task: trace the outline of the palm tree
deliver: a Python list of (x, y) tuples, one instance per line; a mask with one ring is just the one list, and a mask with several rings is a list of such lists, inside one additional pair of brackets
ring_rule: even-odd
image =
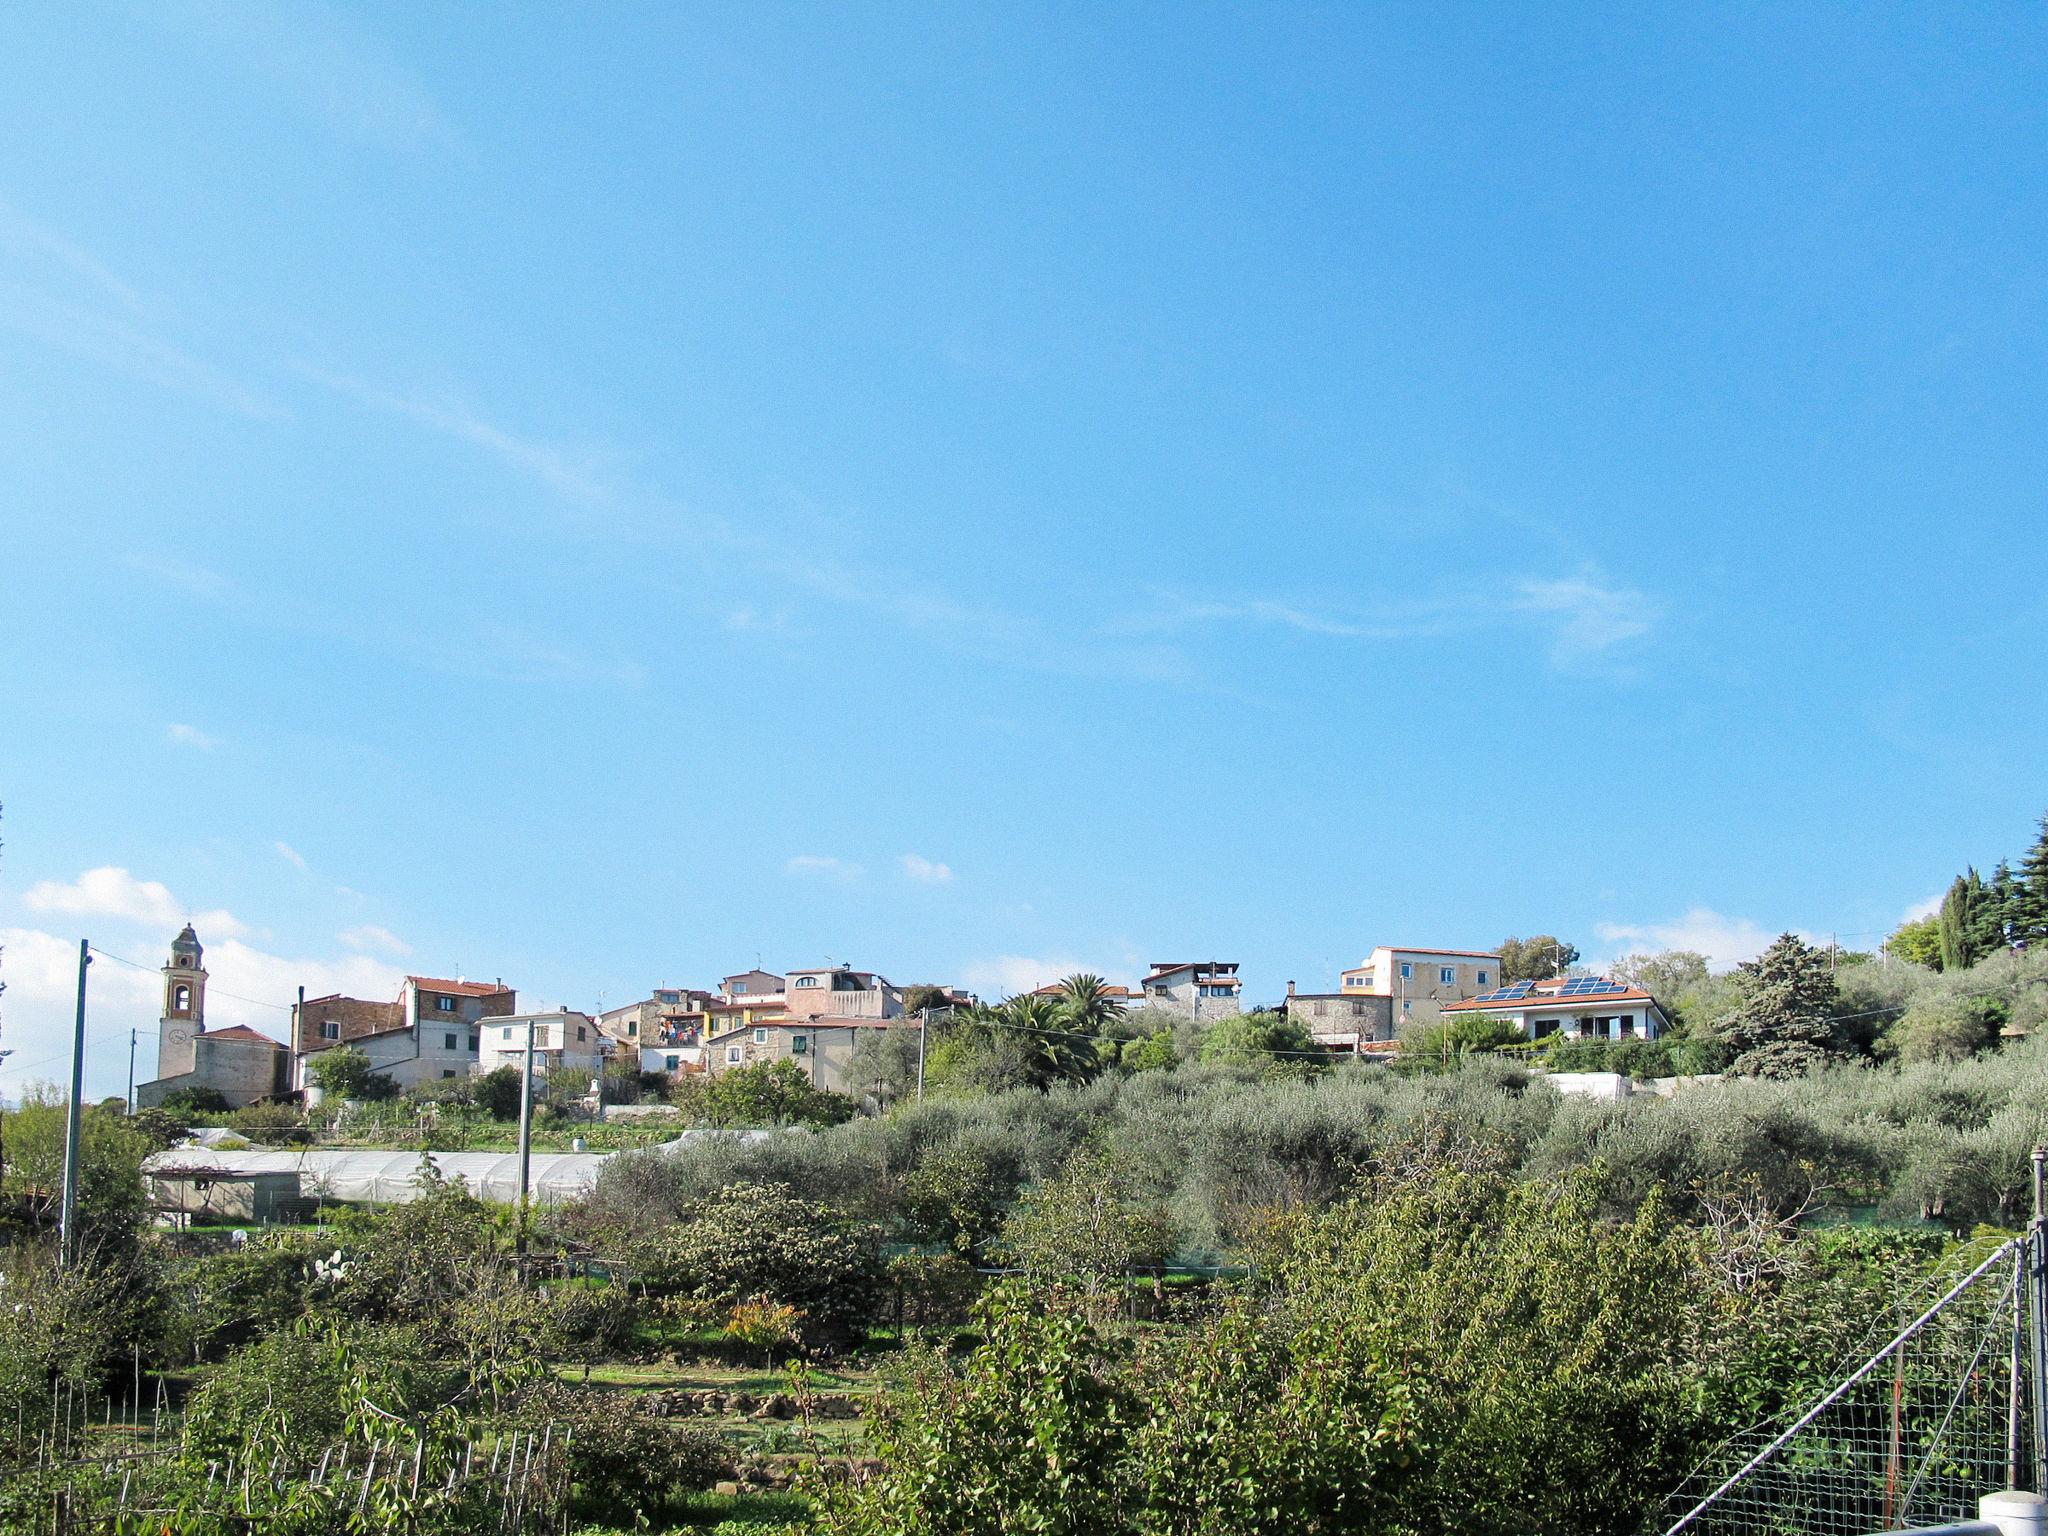
[(1059, 985), (1059, 1006), (1073, 1029), (1088, 1034), (1103, 1034), (1123, 1013), (1123, 1004), (1109, 995), (1108, 986), (1104, 979), (1091, 973), (1079, 973), (1066, 977)]
[(1087, 1081), (1100, 1069), (1100, 1060), (1088, 1032), (1078, 1028), (1063, 1002), (1034, 993), (1010, 998), (999, 1010), (1001, 1024), (1011, 1029), (1030, 1054), (1033, 1074), (1041, 1087), (1057, 1081)]

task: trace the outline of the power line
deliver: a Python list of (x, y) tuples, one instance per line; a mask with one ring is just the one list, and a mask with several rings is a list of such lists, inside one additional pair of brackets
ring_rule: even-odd
[[(292, 1011), (291, 1005), (250, 998), (213, 987), (212, 995), (288, 1013)], [(95, 945), (91, 945), (92, 953), (145, 973), (157, 973), (162, 968), (143, 965), (111, 953)]]

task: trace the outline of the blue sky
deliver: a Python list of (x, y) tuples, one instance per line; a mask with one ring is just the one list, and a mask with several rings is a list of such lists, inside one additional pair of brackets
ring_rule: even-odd
[[(325, 7), (247, 3), (16, 8), (0, 17), (0, 776), (7, 1090), (57, 1069), (77, 937), (153, 966), (185, 915), (203, 914), (220, 1020), (277, 1028), (295, 985), (385, 990), (400, 971), (505, 976), (530, 1000), (593, 1007), (747, 966), (841, 960), (995, 993), (1081, 964), (1129, 981), (1152, 958), (1240, 958), (1254, 999), (1324, 985), (1378, 942), (1482, 946), (1510, 932), (1561, 931), (1594, 956), (1689, 941), (1728, 961), (1779, 928), (1876, 937), (1970, 861), (2019, 851), (2042, 807), (2044, 120), (2043, 19), (2031, 8), (1036, 7)], [(129, 1025), (154, 1026), (154, 978), (110, 963), (95, 970), (93, 1083), (118, 1091)]]

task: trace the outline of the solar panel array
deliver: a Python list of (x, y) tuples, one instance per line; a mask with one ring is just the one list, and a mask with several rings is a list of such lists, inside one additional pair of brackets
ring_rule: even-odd
[(1626, 991), (1625, 985), (1604, 977), (1572, 978), (1566, 982), (1559, 995), (1567, 997), (1580, 996), (1593, 996)]
[[(1621, 993), (1627, 990), (1626, 985), (1604, 977), (1571, 978), (1555, 991), (1546, 989), (1542, 996), (1564, 998), (1593, 997)], [(1513, 1001), (1527, 998), (1537, 991), (1538, 983), (1534, 981), (1519, 981), (1480, 995), (1474, 1001)]]
[(1481, 1001), (1503, 1001), (1520, 999), (1529, 996), (1536, 984), (1532, 981), (1519, 981), (1491, 992), (1482, 994), (1474, 1000)]

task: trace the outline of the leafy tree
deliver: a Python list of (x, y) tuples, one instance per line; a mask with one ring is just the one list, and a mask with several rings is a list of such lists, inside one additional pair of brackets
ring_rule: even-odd
[(1903, 921), (1884, 943), (1883, 951), (1895, 959), (1934, 970), (1941, 969), (1942, 958), (1939, 916), (1931, 913), (1928, 917)]
[[(146, 1208), (141, 1163), (157, 1147), (147, 1134), (120, 1113), (89, 1105), (81, 1110), (78, 1203), (80, 1233), (90, 1242), (118, 1247), (130, 1244), (141, 1225)], [(0, 1193), (17, 1198), (33, 1225), (54, 1226), (58, 1220), (63, 1177), (67, 1112), (64, 1094), (53, 1085), (39, 1084), (25, 1090), (21, 1106), (13, 1112), (0, 1111), (0, 1143), (6, 1147), (7, 1160), (0, 1172)]]
[(341, 1261), (324, 1265), (325, 1286), (337, 1309), (366, 1320), (446, 1325), (471, 1290), (477, 1261), (492, 1259), (501, 1251), (502, 1228), (498, 1211), (470, 1194), (462, 1179), (444, 1177), (424, 1154), (415, 1178), (415, 1198), (377, 1213), (354, 1208), (341, 1213), (336, 1223), (341, 1240)]
[(163, 1098), (161, 1107), (191, 1119), (208, 1118), (226, 1114), (230, 1109), (229, 1101), (220, 1090), (207, 1086), (191, 1086), (174, 1091)]
[[(916, 1023), (893, 1025), (886, 1029), (862, 1031), (850, 1056), (848, 1075), (850, 1082), (859, 1090), (872, 1093), (884, 1104), (915, 1091), (917, 1082), (922, 1030)], [(924, 1039), (921, 1044), (928, 1048), (931, 1041)]]
[(654, 1519), (689, 1493), (705, 1490), (733, 1473), (732, 1447), (721, 1433), (708, 1427), (678, 1424), (651, 1413), (635, 1393), (557, 1390), (536, 1399), (528, 1411), (531, 1418), (554, 1424), (557, 1434), (569, 1429), (568, 1472), (574, 1486), (571, 1513), (578, 1529), (667, 1529), (668, 1521)]
[(1637, 987), (1662, 1001), (1672, 1001), (1705, 985), (1710, 977), (1705, 955), (1690, 950), (1671, 950), (1652, 954), (1630, 954), (1615, 962), (1608, 973), (1615, 979)]
[(1143, 1414), (1142, 1402), (1116, 1371), (1119, 1354), (1075, 1308), (1042, 1305), (1042, 1297), (1011, 1284), (977, 1309), (983, 1339), (956, 1369), (933, 1351), (911, 1350), (904, 1389), (893, 1395), (872, 1422), (868, 1438), (885, 1469), (872, 1479), (823, 1486), (814, 1526), (824, 1536), (936, 1536), (944, 1533), (1040, 1532), (1047, 1536), (1107, 1536), (1136, 1529), (1124, 1512), (1130, 1477), (1125, 1465), (1130, 1427)]
[(923, 984), (907, 987), (903, 993), (903, 1007), (906, 1015), (915, 1016), (928, 1009), (937, 1012), (950, 1009), (953, 1005), (951, 994), (947, 988), (938, 985)]
[(1017, 1267), (1048, 1281), (1079, 1284), (1092, 1299), (1134, 1269), (1162, 1266), (1171, 1256), (1176, 1236), (1170, 1219), (1157, 1203), (1144, 1199), (1127, 1163), (1101, 1148), (1085, 1148), (1075, 1154), (1057, 1176), (1029, 1192), (1003, 1228), (1003, 1246)]
[(1478, 1013), (1461, 1013), (1441, 1017), (1432, 1023), (1409, 1030), (1401, 1037), (1400, 1055), (1426, 1061), (1476, 1052), (1495, 1051), (1522, 1040), (1521, 1032), (1507, 1020)]
[(1127, 1073), (1171, 1069), (1177, 1064), (1178, 1058), (1175, 1037), (1172, 1031), (1164, 1030), (1138, 1039), (1126, 1041), (1120, 1049), (1119, 1063)]
[(519, 1066), (505, 1065), (475, 1077), (472, 1088), (474, 1103), (496, 1120), (503, 1121), (516, 1119), (520, 1106), (522, 1070)]
[(395, 1097), (398, 1091), (396, 1083), (387, 1075), (376, 1071), (365, 1052), (353, 1046), (336, 1046), (315, 1054), (308, 1066), (308, 1076), (327, 1098), (344, 1100), (375, 1101)]
[(1795, 1077), (1825, 1063), (1838, 1049), (1838, 1028), (1832, 1016), (1838, 990), (1829, 955), (1785, 932), (1756, 960), (1741, 963), (1737, 971), (1741, 999), (1737, 1013), (1724, 1032), (1727, 1043), (1737, 1054), (1729, 1069), (1741, 1076)]
[(957, 1011), (945, 1032), (934, 1031), (927, 1054), (927, 1085), (955, 1094), (992, 1094), (1041, 1086), (1037, 1053), (1021, 1034), (997, 1028), (998, 1011), (989, 1007)]
[(1580, 957), (1578, 947), (1548, 934), (1537, 934), (1525, 939), (1510, 937), (1499, 945), (1502, 982), (1542, 979), (1565, 974)]
[(796, 1309), (795, 1328), (806, 1344), (840, 1343), (858, 1333), (872, 1315), (884, 1274), (878, 1230), (824, 1205), (797, 1197), (787, 1186), (736, 1183), (685, 1206), (681, 1221), (641, 1240), (632, 1254), (643, 1279), (654, 1290), (685, 1295), (724, 1315), (744, 1302), (765, 1301)]
[(306, 1312), (311, 1258), (306, 1242), (294, 1236), (261, 1235), (247, 1245), (199, 1255), (184, 1263), (166, 1282), (167, 1311), (173, 1321), (166, 1341), (195, 1360), (218, 1357), (294, 1320)]
[(1015, 1189), (987, 1147), (967, 1142), (958, 1142), (925, 1155), (903, 1180), (902, 1211), (912, 1233), (925, 1240), (946, 1243), (952, 1250), (979, 1259), (985, 1246), (1001, 1228), (1004, 1208)]
[(0, 1384), (0, 1411), (10, 1423), (34, 1424), (51, 1411), (52, 1383), (61, 1381), (73, 1390), (103, 1391), (103, 1383), (137, 1336), (137, 1325), (154, 1311), (129, 1268), (102, 1260), (97, 1250), (83, 1262), (60, 1268), (54, 1243), (40, 1242), (0, 1248)]
[(1903, 1063), (1961, 1060), (1996, 1045), (2010, 1013), (2001, 1001), (1989, 998), (1929, 997), (1916, 998), (1886, 1035), (1886, 1042)]
[(703, 1090), (703, 1111), (711, 1123), (722, 1126), (833, 1125), (851, 1118), (856, 1108), (845, 1094), (817, 1088), (806, 1073), (791, 1060), (783, 1059), (728, 1069), (710, 1077)]
[(1308, 1076), (1327, 1070), (1331, 1060), (1305, 1024), (1273, 1011), (1227, 1016), (1203, 1033), (1199, 1059), (1206, 1065), (1249, 1065), (1274, 1076)]

